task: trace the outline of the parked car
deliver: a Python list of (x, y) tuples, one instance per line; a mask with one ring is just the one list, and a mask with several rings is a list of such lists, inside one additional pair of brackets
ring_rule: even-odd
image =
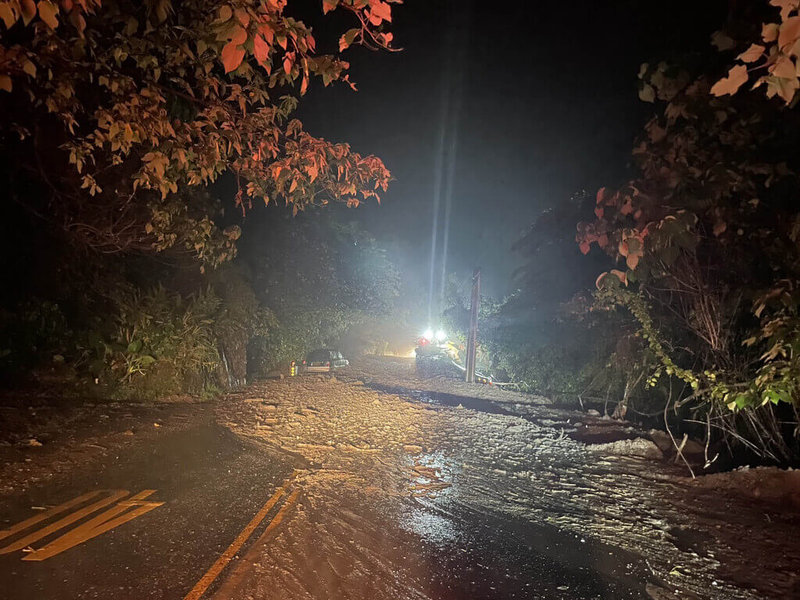
[(309, 373), (326, 372), (330, 372), (345, 367), (349, 366), (349, 361), (343, 357), (339, 351), (331, 349), (318, 349), (309, 353), (303, 363), (302, 370)]

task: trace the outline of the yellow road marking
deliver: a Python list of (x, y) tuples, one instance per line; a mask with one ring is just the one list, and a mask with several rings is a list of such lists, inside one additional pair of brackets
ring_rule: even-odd
[[(199, 600), (204, 593), (227, 565), (275, 505), (285, 493), (286, 489), (294, 478), (294, 473), (272, 496), (225, 551), (201, 578), (190, 592), (185, 596), (184, 600)], [(287, 504), (293, 503), (300, 491), (295, 489), (290, 496), (286, 504), (281, 508), (267, 527), (265, 534), (276, 526), (282, 520)]]
[(9, 529), (0, 531), (0, 540), (25, 530), (40, 522), (67, 510), (88, 500), (102, 493), (99, 491), (89, 492), (38, 514), (13, 526)]
[(68, 515), (52, 524), (24, 537), (9, 545), (0, 549), (0, 554), (7, 554), (27, 547), (31, 544), (85, 517), (94, 512), (127, 496), (129, 492), (125, 490), (108, 490), (109, 496), (98, 501)]
[(142, 502), (145, 498), (153, 494), (157, 490), (145, 490), (120, 503), (63, 535), (44, 547), (29, 554), (22, 559), (26, 561), (42, 561), (91, 539), (148, 512), (153, 509), (164, 504), (163, 502)]
[(291, 494), (267, 527), (262, 537), (266, 536), (280, 524), (289, 508), (294, 504), (300, 492), (300, 489), (295, 489)]

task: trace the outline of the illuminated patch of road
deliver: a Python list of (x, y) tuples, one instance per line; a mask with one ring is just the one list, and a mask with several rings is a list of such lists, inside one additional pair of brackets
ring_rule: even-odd
[(284, 519), (285, 515), (295, 502), (300, 492), (298, 487), (289, 492), (296, 474), (295, 472), (269, 499), (230, 545), (202, 577), (190, 592), (185, 596), (184, 600), (199, 600), (209, 587), (232, 560), (244, 544), (272, 510), (288, 492), (288, 496), (282, 505), (267, 526), (261, 538), (270, 534)]
[(434, 452), (415, 458), (411, 468), (411, 494), (415, 497), (435, 497), (452, 486), (453, 473), (454, 467), (451, 460), (440, 452)]
[(435, 452), (415, 456), (410, 466), (410, 496), (416, 500), (400, 519), (399, 524), (405, 529), (436, 545), (443, 546), (456, 543), (461, 535), (453, 520), (441, 509), (442, 505), (453, 492), (454, 475), (458, 469), (452, 459), (441, 452)]
[[(21, 559), (27, 561), (43, 561), (111, 530), (160, 506), (165, 503), (144, 501), (157, 490), (144, 490), (124, 500), (131, 493), (126, 490), (98, 490), (84, 494), (12, 526), (6, 530), (0, 531), (0, 540), (22, 534), (37, 525), (46, 523), (56, 516), (76, 508), (55, 522), (50, 523), (19, 538), (0, 549), (0, 554), (7, 554), (22, 550), (26, 555)], [(39, 549), (34, 549), (30, 546), (110, 505), (114, 505), (94, 517), (70, 530)], [(91, 504), (83, 505), (91, 500), (95, 500)]]

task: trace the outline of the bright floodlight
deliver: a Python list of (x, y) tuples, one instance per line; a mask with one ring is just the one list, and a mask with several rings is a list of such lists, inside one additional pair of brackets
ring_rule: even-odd
[(437, 341), (443, 341), (447, 338), (445, 331), (439, 329), (436, 333), (436, 337)]
[(429, 340), (433, 339), (433, 334), (434, 336), (432, 329), (428, 328), (423, 334), (423, 337)]

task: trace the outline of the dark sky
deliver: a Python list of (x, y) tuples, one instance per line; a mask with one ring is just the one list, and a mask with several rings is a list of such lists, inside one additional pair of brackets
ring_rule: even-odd
[[(448, 269), (465, 276), (476, 266), (482, 266), (486, 293), (500, 297), (511, 289), (510, 275), (517, 263), (509, 248), (541, 210), (584, 188), (591, 191), (624, 177), (633, 140), (653, 108), (638, 101), (636, 76), (640, 64), (692, 50), (707, 51), (710, 34), (724, 23), (726, 2), (711, 0), (573, 0), (568, 2), (409, 0), (394, 9), (393, 33), (402, 52), (390, 54), (357, 49), (347, 53), (359, 91), (354, 93), (344, 86), (324, 89), (318, 84), (304, 99), (300, 115), (310, 132), (333, 140), (350, 142), (357, 151), (379, 155), (396, 177), (382, 205), (356, 209), (375, 235), (400, 247), (403, 263), (426, 282), (439, 171), (443, 184), (439, 193), (439, 256), (444, 229), (448, 173), (452, 173)], [(324, 19), (316, 25), (317, 37), (326, 25)], [(443, 130), (445, 154), (439, 150)]]

